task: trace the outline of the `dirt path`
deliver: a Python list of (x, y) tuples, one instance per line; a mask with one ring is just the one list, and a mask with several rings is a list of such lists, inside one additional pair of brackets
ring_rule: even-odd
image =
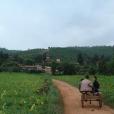
[(81, 107), (80, 98), (80, 93), (77, 88), (75, 88), (68, 84), (62, 81), (54, 80), (53, 81), (54, 85), (58, 88), (62, 97), (64, 106), (64, 114), (114, 114), (114, 110), (113, 110), (107, 106), (102, 105), (104, 106), (100, 109), (98, 107), (97, 101), (96, 104), (94, 100), (94, 104), (90, 105), (91, 104), (86, 104), (86, 107), (84, 108)]

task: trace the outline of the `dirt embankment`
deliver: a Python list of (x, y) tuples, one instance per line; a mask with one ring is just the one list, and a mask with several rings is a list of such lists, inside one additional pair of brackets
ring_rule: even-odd
[(100, 109), (98, 106), (98, 102), (94, 101), (93, 101), (91, 105), (88, 103), (86, 103), (84, 108), (81, 107), (80, 97), (80, 93), (78, 89), (70, 85), (65, 82), (56, 80), (53, 80), (54, 85), (58, 88), (62, 97), (64, 106), (64, 114), (114, 114), (114, 110), (113, 110), (107, 106), (103, 105), (104, 106)]

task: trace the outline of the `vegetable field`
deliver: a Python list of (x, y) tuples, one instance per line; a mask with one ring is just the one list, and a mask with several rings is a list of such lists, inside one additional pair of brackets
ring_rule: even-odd
[[(17, 73), (0, 73), (0, 114), (53, 114), (51, 113), (58, 114), (58, 113), (60, 114), (60, 112), (58, 112), (59, 108), (58, 101), (59, 101), (58, 97), (59, 98), (58, 92), (54, 89), (51, 83), (51, 80), (47, 75), (43, 74), (44, 75), (39, 74), (35, 74)], [(44, 81), (47, 80), (48, 78), (48, 85), (45, 86), (49, 86), (47, 91), (46, 88), (44, 85)], [(55, 106), (54, 104), (55, 102)], [(52, 106), (54, 107), (51, 107)]]
[[(0, 114), (62, 114), (63, 108), (59, 98), (59, 93), (56, 88), (54, 88), (52, 83), (51, 80), (52, 78), (62, 80), (67, 82), (72, 85), (76, 87), (78, 87), (79, 82), (82, 77), (83, 79), (83, 76), (52, 76), (45, 74), (36, 74), (18, 73), (0, 73)], [(107, 104), (113, 107), (114, 107), (114, 78), (113, 76), (107, 77), (109, 76), (98, 76), (98, 79), (101, 85), (101, 91), (103, 95), (103, 101)], [(93, 80), (92, 76), (91, 79), (92, 80)]]

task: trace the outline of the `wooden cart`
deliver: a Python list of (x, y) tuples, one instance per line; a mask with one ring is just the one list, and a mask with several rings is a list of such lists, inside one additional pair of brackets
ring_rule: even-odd
[(102, 105), (102, 95), (101, 94), (95, 95), (93, 92), (89, 91), (85, 91), (81, 92), (81, 103), (83, 108), (84, 106), (84, 102), (85, 102), (89, 101), (91, 105), (91, 101), (98, 101), (99, 102), (99, 106), (101, 109)]

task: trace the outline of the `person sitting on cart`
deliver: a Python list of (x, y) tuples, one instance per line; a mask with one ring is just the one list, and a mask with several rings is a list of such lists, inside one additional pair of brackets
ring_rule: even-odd
[(81, 77), (79, 84), (79, 90), (81, 90), (81, 84), (84, 79), (82, 78)]
[(95, 95), (99, 95), (100, 83), (98, 81), (96, 76), (94, 76), (93, 89), (93, 91)]
[(86, 74), (85, 79), (82, 80), (80, 84), (80, 89), (79, 87), (80, 91), (81, 92), (92, 92), (93, 84), (92, 86), (92, 82), (93, 81), (89, 80), (89, 75), (87, 75)]

